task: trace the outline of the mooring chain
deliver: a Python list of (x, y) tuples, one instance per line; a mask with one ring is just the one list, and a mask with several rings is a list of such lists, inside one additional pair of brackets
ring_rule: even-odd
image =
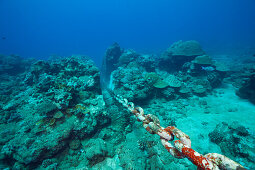
[[(128, 100), (119, 95), (114, 95), (115, 99), (130, 111), (136, 117), (138, 121), (143, 123), (143, 127), (150, 133), (159, 135), (162, 144), (167, 150), (171, 155), (177, 158), (187, 158), (195, 165), (200, 169), (212, 170), (225, 169), (246, 169), (236, 162), (225, 156), (217, 153), (210, 153), (203, 155), (197, 152), (191, 148), (191, 141), (189, 136), (184, 133), (180, 130), (173, 126), (165, 127), (160, 126), (160, 122), (158, 118), (154, 115), (150, 114), (145, 115), (143, 109), (140, 107), (135, 107), (133, 103), (128, 101)], [(174, 140), (174, 136), (178, 139), (171, 143), (169, 142)]]

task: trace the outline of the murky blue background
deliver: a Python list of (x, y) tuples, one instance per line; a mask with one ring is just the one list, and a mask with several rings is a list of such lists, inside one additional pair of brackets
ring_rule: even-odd
[(128, 48), (132, 48), (139, 52), (148, 53), (159, 53), (175, 41), (180, 40), (188, 40), (193, 39), (199, 41), (206, 50), (211, 51), (228, 51), (254, 47), (255, 41), (255, 0), (159, 0), (71, 0), (0, 0), (0, 54), (16, 54), (26, 57), (46, 58), (50, 55), (60, 55), (83, 54), (89, 55), (99, 66), (106, 48), (114, 42), (119, 42), (121, 46)]

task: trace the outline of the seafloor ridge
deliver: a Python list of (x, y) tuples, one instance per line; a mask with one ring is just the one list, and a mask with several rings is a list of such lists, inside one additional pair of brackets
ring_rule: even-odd
[(179, 41), (175, 43), (160, 56), (140, 54), (131, 49), (123, 49), (116, 43), (107, 49), (101, 72), (87, 56), (53, 57), (46, 61), (30, 59), (24, 59), (15, 55), (0, 57), (0, 160), (0, 169), (10, 169), (14, 170), (25, 169), (162, 169), (197, 169), (188, 159), (178, 159), (171, 156), (160, 142), (159, 137), (148, 133), (134, 117), (113, 98), (112, 94), (118, 94), (142, 107), (146, 114), (153, 114), (158, 117), (162, 126), (176, 126), (191, 137), (192, 148), (202, 154), (213, 153), (220, 153), (234, 160), (249, 169), (255, 169), (255, 72), (255, 59), (233, 60), (226, 57), (212, 57), (208, 56), (197, 41)]

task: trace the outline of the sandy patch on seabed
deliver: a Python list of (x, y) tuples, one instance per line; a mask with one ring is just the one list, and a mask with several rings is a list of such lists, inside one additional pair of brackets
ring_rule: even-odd
[[(212, 153), (218, 153), (222, 154), (220, 148), (214, 143), (210, 142), (208, 134), (213, 131), (217, 124), (224, 122), (230, 124), (235, 121), (238, 121), (239, 124), (245, 126), (253, 136), (255, 133), (255, 105), (251, 103), (247, 100), (241, 99), (235, 94), (235, 88), (231, 85), (225, 85), (224, 87), (216, 89), (211, 95), (201, 98), (207, 102), (208, 109), (211, 113), (205, 113), (203, 107), (197, 105), (193, 106), (189, 106), (187, 110), (187, 118), (180, 119), (176, 122), (179, 129), (180, 129), (184, 132), (190, 136), (192, 143), (192, 148), (201, 153), (201, 154)], [(235, 161), (240, 161), (239, 159)]]
[(234, 121), (238, 121), (239, 123), (254, 132), (255, 126), (255, 105), (251, 103), (247, 100), (241, 99), (235, 94), (235, 90), (233, 86), (229, 85), (222, 88), (216, 89), (213, 94), (203, 98), (207, 103), (210, 113), (208, 114), (204, 113), (204, 108), (199, 106), (191, 107), (193, 106), (188, 107), (187, 118), (189, 120), (183, 119), (178, 121), (178, 126), (188, 129), (184, 127), (190, 127), (194, 126), (196, 127), (203, 122), (208, 122), (208, 126), (215, 127), (218, 123), (223, 122), (231, 123)]

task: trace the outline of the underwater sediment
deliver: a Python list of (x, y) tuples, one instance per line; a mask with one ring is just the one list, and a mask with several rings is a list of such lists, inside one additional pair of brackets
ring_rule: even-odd
[(129, 169), (193, 169), (197, 168), (187, 159), (178, 159), (171, 156), (160, 142), (159, 137), (149, 133), (134, 119), (132, 115), (113, 98), (112, 94), (117, 94), (142, 107), (145, 113), (155, 115), (162, 126), (176, 126), (191, 137), (192, 148), (202, 154), (211, 153), (217, 153), (222, 154), (239, 163), (249, 169), (255, 169), (255, 136), (254, 131), (255, 107), (254, 103), (255, 99), (254, 79), (255, 71), (254, 63), (243, 63), (225, 62), (215, 59), (207, 54), (198, 42), (193, 41), (179, 41), (170, 46), (162, 55), (140, 54), (131, 49), (123, 49), (116, 42), (106, 50), (101, 72), (88, 57), (79, 55), (48, 60), (26, 60), (16, 56), (1, 56), (0, 63), (0, 103), (1, 107), (0, 112), (0, 169), (8, 168), (13, 169)]

